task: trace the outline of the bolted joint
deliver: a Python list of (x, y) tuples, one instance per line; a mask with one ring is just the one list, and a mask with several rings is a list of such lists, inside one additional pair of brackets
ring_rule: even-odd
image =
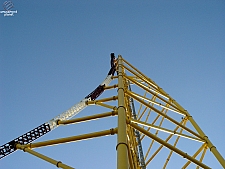
[[(204, 135), (206, 136), (203, 136), (203, 138), (206, 142), (207, 144), (208, 136)], [(210, 150), (211, 152), (211, 147)]]
[(96, 101), (86, 101), (86, 103), (85, 101), (86, 105), (95, 105), (96, 103)]
[(60, 161), (58, 161), (56, 165), (59, 169), (61, 167), (59, 165), (63, 163)]
[(117, 88), (119, 86), (116, 84), (112, 87)]
[(26, 152), (25, 149), (26, 147), (18, 143), (16, 145), (15, 143), (15, 148), (17, 149), (24, 150), (22, 151)]
[(183, 158), (187, 158), (188, 154), (186, 152), (184, 156), (183, 157)]
[(118, 114), (117, 108), (116, 105), (113, 109), (112, 114), (112, 116), (114, 116)]
[(59, 126), (60, 125), (60, 121), (62, 120), (59, 119), (57, 120), (56, 121), (56, 125)]
[(117, 128), (114, 129), (113, 127), (111, 130), (110, 128), (110, 134), (113, 135), (117, 133)]
[(212, 151), (213, 147), (215, 150), (216, 148), (214, 145), (210, 147), (210, 151)]
[(117, 100), (118, 98), (118, 96), (113, 96), (113, 100)]

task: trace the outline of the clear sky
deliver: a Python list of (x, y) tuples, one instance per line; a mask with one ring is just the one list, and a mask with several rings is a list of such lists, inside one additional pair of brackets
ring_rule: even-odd
[[(132, 64), (152, 79), (168, 93), (190, 113), (219, 151), (225, 158), (225, 112), (224, 108), (225, 96), (225, 1), (221, 0), (191, 0), (185, 1), (174, 0), (168, 1), (164, 0), (134, 1), (105, 1), (101, 0), (85, 1), (70, 0), (66, 1), (52, 0), (45, 1), (13, 0), (14, 6), (13, 10), (17, 10), (13, 17), (0, 16), (0, 146), (49, 120), (69, 108), (87, 95), (104, 80), (109, 70), (110, 53), (120, 54)], [(116, 136), (111, 136), (106, 138), (74, 143), (67, 150), (67, 145), (45, 148), (41, 152), (76, 168), (116, 168)], [(0, 161), (0, 169), (34, 169), (45, 168), (52, 169), (56, 167), (21, 151), (18, 151)], [(43, 140), (75, 135), (89, 132), (88, 128), (80, 125), (58, 128), (39, 140)], [(97, 109), (91, 107), (78, 115), (80, 116), (97, 113)], [(215, 169), (221, 168), (213, 156), (208, 163)], [(93, 123), (93, 131), (98, 131), (98, 128), (109, 129), (101, 123)], [(4, 10), (1, 4), (6, 0), (0, 0), (0, 10)], [(97, 145), (100, 141), (101, 146)], [(112, 145), (110, 149), (108, 145)]]

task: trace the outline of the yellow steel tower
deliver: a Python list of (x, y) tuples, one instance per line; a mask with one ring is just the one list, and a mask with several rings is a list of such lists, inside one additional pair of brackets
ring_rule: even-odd
[[(191, 115), (168, 94), (153, 81), (124, 59), (119, 55), (117, 59), (113, 60), (111, 72), (109, 74), (108, 81), (113, 80), (114, 84), (110, 86), (108, 82), (101, 85), (96, 90), (90, 94), (91, 100), (88, 96), (83, 104), (86, 106), (91, 105), (97, 105), (111, 110), (104, 113), (99, 113), (94, 115), (70, 119), (56, 118), (46, 124), (51, 127), (45, 130), (50, 130), (58, 126), (62, 125), (79, 123), (113, 116), (117, 118), (117, 126), (114, 126), (110, 129), (81, 135), (58, 139), (41, 142), (23, 144), (18, 141), (13, 142), (15, 147), (45, 160), (55, 165), (60, 168), (68, 169), (73, 168), (59, 161), (54, 160), (33, 150), (34, 148), (64, 143), (73, 142), (109, 135), (114, 135), (117, 139), (116, 147), (117, 155), (117, 169), (135, 169), (158, 168), (165, 168), (173, 166), (179, 161), (180, 165), (173, 168), (202, 168), (209, 169), (210, 167), (204, 159), (207, 151), (211, 152), (224, 169), (225, 167), (225, 161), (216, 148), (194, 120)], [(105, 93), (109, 90), (117, 90), (116, 95), (105, 98), (96, 99), (104, 89)], [(155, 166), (156, 162), (160, 167)]]

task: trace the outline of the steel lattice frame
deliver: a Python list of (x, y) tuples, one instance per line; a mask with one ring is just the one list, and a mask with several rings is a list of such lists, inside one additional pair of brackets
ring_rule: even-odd
[[(173, 154), (177, 154), (181, 156), (180, 160), (184, 161), (184, 165), (178, 168), (187, 168), (191, 163), (203, 168), (211, 168), (203, 162), (203, 159), (207, 149), (211, 151), (219, 162), (225, 169), (225, 163), (223, 158), (194, 120), (191, 115), (160, 87), (153, 81), (121, 57), (119, 57), (119, 67), (121, 67), (122, 75), (124, 86), (124, 92), (126, 103), (126, 109), (129, 110), (130, 105), (129, 101), (130, 97), (135, 103), (137, 109), (138, 107), (137, 119), (133, 118), (131, 113), (127, 113), (127, 121), (128, 131), (132, 130), (128, 128), (133, 128), (142, 133), (141, 135), (142, 149), (144, 150), (145, 166), (154, 168), (154, 160), (163, 165), (160, 167), (165, 169), (168, 165), (172, 165), (177, 161), (173, 161)], [(128, 84), (132, 84), (133, 88), (138, 90), (134, 91), (128, 90)], [(189, 151), (190, 147), (194, 147), (195, 150)], [(183, 143), (190, 146), (179, 146)], [(144, 95), (139, 94), (144, 92)], [(150, 166), (152, 162), (153, 166)], [(132, 167), (136, 169), (136, 166)]]
[[(107, 79), (107, 85), (100, 85), (98, 88), (85, 98), (85, 106), (92, 105), (97, 105), (111, 110), (109, 112), (78, 118), (70, 119), (57, 118), (54, 122), (54, 128), (60, 125), (73, 124), (113, 116), (117, 116), (118, 122), (117, 126), (107, 130), (91, 133), (70, 137), (34, 143), (30, 143), (34, 137), (40, 136), (34, 134), (37, 129), (44, 133), (49, 131), (49, 124), (35, 129), (30, 132), (28, 142), (20, 142), (19, 138), (6, 146), (16, 149), (20, 149), (45, 160), (55, 165), (60, 168), (67, 168), (71, 169), (72, 167), (66, 165), (59, 161), (56, 161), (32, 150), (35, 148), (64, 143), (72, 142), (109, 135), (117, 135), (117, 144), (115, 145), (117, 152), (117, 169), (135, 169), (156, 168), (154, 164), (158, 163), (161, 168), (166, 168), (174, 164), (178, 160), (183, 164), (177, 168), (188, 168), (194, 165), (198, 168), (210, 168), (204, 158), (206, 151), (210, 150), (224, 169), (225, 167), (225, 162), (223, 158), (194, 120), (191, 115), (160, 87), (153, 81), (125, 60), (119, 55), (115, 66), (117, 74)], [(117, 89), (118, 95), (97, 100), (96, 99), (103, 91)], [(115, 80), (117, 84), (110, 86), (109, 84), (110, 80)], [(110, 70), (114, 75), (115, 70)], [(91, 99), (86, 99), (90, 97), (91, 95)], [(183, 144), (192, 146), (185, 146)]]

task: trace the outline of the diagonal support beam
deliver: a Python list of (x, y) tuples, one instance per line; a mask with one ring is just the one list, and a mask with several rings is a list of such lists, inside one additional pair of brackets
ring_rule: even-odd
[[(203, 149), (205, 146), (206, 148), (206, 144), (202, 144), (202, 145), (196, 152), (196, 153), (191, 157), (196, 158)], [(191, 162), (189, 160), (182, 168), (182, 169), (186, 169)], [(201, 160), (200, 159), (200, 161), (201, 161)]]
[(156, 93), (152, 91), (146, 86), (137, 82), (134, 80), (126, 76), (124, 76), (124, 77), (132, 82), (138, 86), (152, 95), (157, 97), (159, 99), (167, 104), (168, 104), (175, 109), (176, 109), (183, 114), (186, 115), (186, 112), (182, 109), (179, 108), (173, 104), (169, 101), (161, 97), (159, 93)]
[(205, 142), (205, 141), (191, 136), (184, 134), (180, 134), (182, 133), (177, 132), (161, 127), (154, 125), (148, 123), (133, 119), (131, 119), (130, 118), (131, 122), (139, 124), (145, 126), (150, 127), (156, 130), (161, 131), (175, 135), (179, 135), (178, 136), (186, 138), (200, 142)]
[(156, 105), (171, 111), (184, 116), (186, 114), (184, 114), (180, 112), (175, 110), (176, 109), (169, 108), (168, 106), (164, 105), (161, 103), (159, 103), (150, 99), (149, 99), (138, 94), (133, 92), (130, 92), (133, 94), (141, 99), (142, 99), (148, 102), (154, 104), (152, 105)]
[[(190, 114), (186, 111), (186, 113), (188, 117), (189, 120), (200, 135), (206, 140), (207, 146), (208, 146), (210, 150), (214, 155), (220, 163), (224, 169), (225, 167), (225, 160), (213, 144), (208, 138), (198, 125)], [(179, 107), (179, 109), (183, 109), (184, 110), (182, 106), (178, 104), (175, 100), (173, 100), (174, 104), (178, 106), (176, 107)], [(162, 91), (165, 93), (163, 90)]]
[(164, 114), (154, 107), (148, 104), (142, 100), (140, 99), (136, 96), (130, 92), (128, 91), (126, 91), (126, 92), (129, 96), (133, 98), (147, 107), (148, 107), (160, 115), (164, 117), (175, 124), (179, 126), (190, 133), (201, 139), (203, 139), (203, 137), (202, 137), (198, 134), (190, 129), (182, 125), (172, 118), (168, 116), (165, 114)]
[(130, 125), (144, 134), (153, 139), (159, 143), (163, 145), (171, 150), (172, 150), (183, 157), (188, 159), (189, 160), (205, 169), (209, 169), (211, 168), (197, 160), (186, 153), (173, 146), (172, 145), (157, 137), (153, 134), (148, 132), (144, 129), (133, 123), (130, 123)]
[[(148, 160), (146, 163), (147, 164), (149, 164), (152, 159), (156, 156), (163, 147), (163, 145), (161, 145), (152, 155)], [(171, 134), (164, 140), (167, 142), (171, 139), (173, 135)], [(186, 125), (187, 119), (186, 118), (184, 119), (179, 123), (185, 125)], [(177, 127), (173, 130), (176, 131), (179, 129), (179, 126), (175, 126)], [(181, 131), (183, 130), (182, 128)]]
[[(122, 60), (134, 70), (138, 73), (134, 73), (134, 71), (131, 71), (131, 72), (144, 81), (147, 80), (149, 84), (150, 85), (157, 89), (158, 89), (158, 87), (151, 79), (146, 76), (136, 68), (124, 59)], [(127, 66), (126, 69), (127, 67), (130, 71), (131, 69), (130, 70)], [(125, 64), (124, 66), (125, 67)], [(140, 75), (142, 76), (139, 76)], [(143, 79), (144, 77), (144, 80)]]
[(58, 167), (58, 168), (69, 169), (75, 169), (67, 165), (62, 163), (61, 161), (57, 161), (44, 155), (32, 150), (29, 148), (27, 148), (20, 144), (17, 144), (16, 147), (18, 149), (24, 150), (23, 151), (31, 154), (39, 158), (41, 158), (41, 159), (46, 161)]

